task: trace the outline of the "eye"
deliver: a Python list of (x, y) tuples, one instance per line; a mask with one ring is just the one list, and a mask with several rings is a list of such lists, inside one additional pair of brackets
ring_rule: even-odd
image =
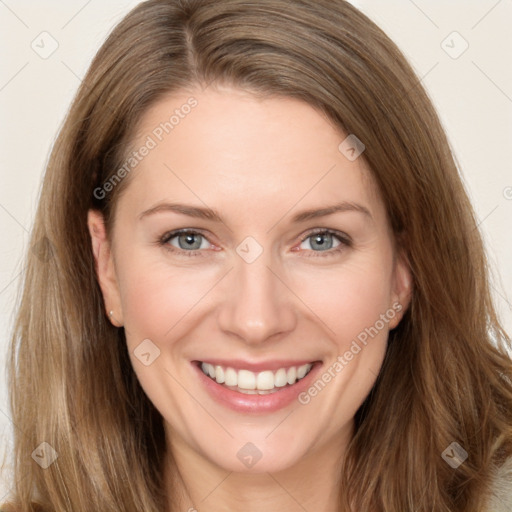
[(159, 240), (159, 244), (171, 251), (183, 254), (187, 256), (192, 256), (198, 254), (201, 249), (208, 249), (211, 245), (203, 234), (196, 231), (183, 229), (185, 230), (181, 230), (172, 232), (166, 234)]
[[(299, 247), (303, 249), (311, 250), (314, 252), (327, 253), (325, 254), (316, 254), (311, 256), (329, 256), (338, 253), (347, 247), (351, 246), (350, 238), (345, 234), (330, 230), (324, 229), (318, 229), (308, 234), (303, 238)], [(303, 244), (309, 245), (309, 247), (302, 247)]]

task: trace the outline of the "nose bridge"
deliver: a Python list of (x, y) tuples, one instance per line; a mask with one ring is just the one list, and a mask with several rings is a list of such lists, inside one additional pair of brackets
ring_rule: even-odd
[(253, 344), (262, 342), (276, 334), (292, 330), (295, 323), (293, 306), (285, 286), (271, 269), (273, 265), (271, 250), (263, 250), (262, 246), (249, 237), (238, 246), (233, 269), (226, 287), (226, 295), (223, 300), (218, 318), (221, 330), (235, 334), (246, 342)]

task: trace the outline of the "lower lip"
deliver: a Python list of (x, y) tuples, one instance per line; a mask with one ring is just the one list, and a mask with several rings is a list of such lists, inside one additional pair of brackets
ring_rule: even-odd
[(242, 413), (269, 413), (277, 411), (286, 407), (296, 400), (299, 394), (306, 390), (314, 380), (317, 373), (322, 364), (320, 361), (317, 361), (306, 376), (291, 386), (284, 387), (275, 392), (263, 395), (241, 393), (227, 388), (204, 374), (198, 363), (193, 361), (192, 365), (196, 371), (200, 380), (214, 400), (223, 405), (235, 411)]

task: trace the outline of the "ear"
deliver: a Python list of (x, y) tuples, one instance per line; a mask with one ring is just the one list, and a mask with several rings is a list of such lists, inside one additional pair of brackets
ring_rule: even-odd
[[(107, 237), (103, 216), (98, 210), (88, 210), (88, 227), (91, 238), (93, 252), (95, 261), (95, 265), (98, 281), (101, 288), (105, 306), (107, 309), (106, 313), (112, 324), (120, 328), (123, 324), (123, 319), (121, 301), (110, 243)], [(110, 311), (112, 311), (113, 315), (109, 315)]]
[(410, 304), (413, 290), (413, 280), (409, 262), (403, 251), (400, 251), (395, 260), (393, 275), (393, 287), (391, 297), (391, 307), (396, 311), (396, 315), (389, 321), (389, 326), (390, 330), (395, 328), (399, 324)]

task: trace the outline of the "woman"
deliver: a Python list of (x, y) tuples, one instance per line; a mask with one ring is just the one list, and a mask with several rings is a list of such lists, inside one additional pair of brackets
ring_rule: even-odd
[(139, 5), (119, 24), (97, 54), (73, 104), (52, 153), (44, 181), (11, 352), (11, 404), (14, 423), (25, 427), (15, 440), (16, 470), (13, 510), (145, 510), (483, 511), (509, 510), (512, 455), (512, 364), (507, 353), (511, 340), (500, 325), (490, 296), (486, 260), (475, 218), (440, 122), (419, 81), (395, 45), (367, 18), (345, 1), (150, 0)]

